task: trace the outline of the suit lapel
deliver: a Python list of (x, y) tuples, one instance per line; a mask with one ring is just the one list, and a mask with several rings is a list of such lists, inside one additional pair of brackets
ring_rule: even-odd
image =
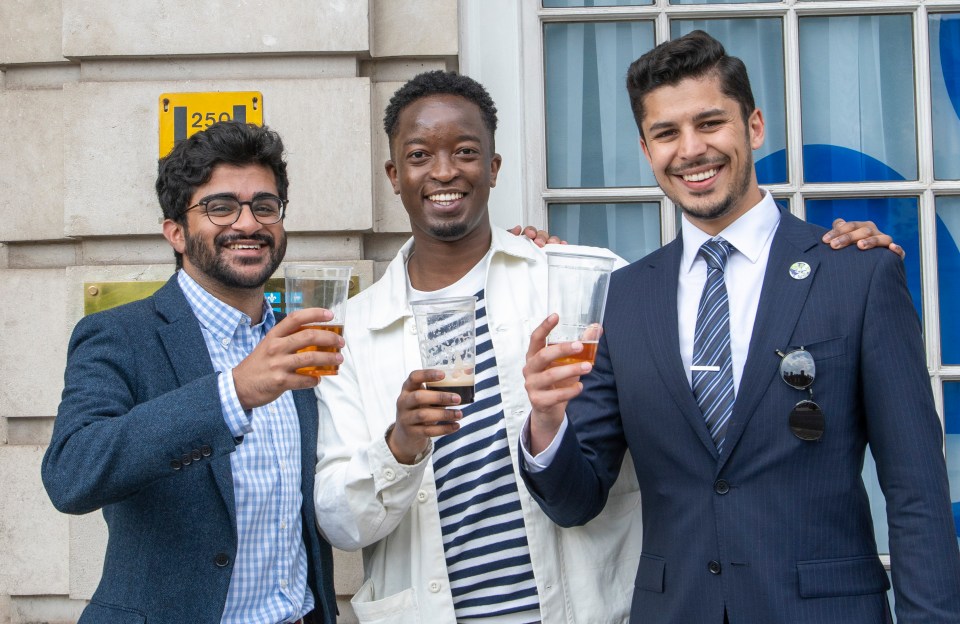
[[(809, 225), (781, 209), (781, 220), (772, 242), (747, 358), (741, 377), (732, 417), (729, 424), (724, 445), (725, 451), (720, 461), (720, 468), (737, 444), (762, 397), (778, 370), (780, 359), (775, 350), (787, 347), (817, 272), (819, 261), (813, 252), (820, 241)], [(811, 272), (805, 279), (795, 279), (790, 274), (790, 267), (797, 261), (807, 262)]]
[(684, 370), (679, 350), (678, 302), (677, 297), (680, 265), (682, 254), (682, 237), (678, 238), (664, 249), (664, 253), (649, 261), (649, 269), (651, 273), (651, 287), (649, 291), (638, 293), (639, 300), (646, 303), (652, 322), (646, 326), (649, 342), (655, 348), (653, 360), (668, 391), (703, 445), (714, 457), (718, 457), (715, 443), (711, 437)]
[[(177, 282), (176, 274), (155, 294), (155, 304), (157, 312), (168, 323), (159, 327), (158, 332), (180, 387), (204, 376), (213, 374), (214, 370), (198, 321)], [(230, 454), (218, 457), (209, 463), (211, 471), (223, 498), (234, 526), (236, 526), (236, 509)]]

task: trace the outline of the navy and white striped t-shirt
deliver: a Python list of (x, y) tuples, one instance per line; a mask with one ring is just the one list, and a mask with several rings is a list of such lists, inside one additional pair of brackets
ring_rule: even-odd
[(455, 433), (435, 439), (433, 460), (445, 553), (457, 621), (468, 622), (473, 618), (487, 619), (497, 617), (510, 624), (540, 621), (539, 605), (522, 514), (516, 476), (513, 470), (507, 439), (495, 357), (487, 323), (483, 289), (477, 293), (476, 335), (475, 402), (462, 408), (461, 428)]

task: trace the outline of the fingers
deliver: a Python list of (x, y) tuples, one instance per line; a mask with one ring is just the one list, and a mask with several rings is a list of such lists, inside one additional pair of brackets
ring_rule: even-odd
[(395, 424), (387, 441), (389, 447), (398, 461), (408, 464), (413, 463), (416, 457), (428, 447), (430, 438), (455, 433), (459, 428), (459, 422), (463, 416), (462, 411), (456, 408), (462, 399), (457, 394), (427, 387), (423, 384), (442, 380), (445, 376), (441, 370), (418, 370), (412, 372), (405, 381), (397, 401), (397, 411)]
[(836, 218), (832, 225), (832, 229), (823, 236), (823, 241), (830, 244), (832, 248), (839, 249), (856, 242), (858, 249), (864, 250), (876, 247), (885, 247), (898, 255), (903, 259), (906, 251), (899, 245), (894, 242), (892, 237), (879, 231), (874, 222), (870, 221), (846, 221), (841, 218)]
[(325, 323), (330, 321), (335, 317), (331, 311), (321, 308), (305, 308), (290, 313), (271, 330), (271, 335), (275, 332), (279, 335), (290, 335), (296, 333), (303, 326), (320, 323)]
[(555, 328), (559, 321), (558, 314), (551, 314), (532, 332), (526, 356), (527, 361), (536, 356), (536, 354), (546, 346), (546, 340), (550, 332)]

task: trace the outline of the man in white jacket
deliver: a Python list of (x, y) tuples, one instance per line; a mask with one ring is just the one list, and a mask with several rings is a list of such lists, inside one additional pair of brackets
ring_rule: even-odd
[[(489, 191), (495, 185), (502, 158), (495, 152), (496, 107), (482, 86), (465, 76), (439, 71), (418, 75), (396, 92), (387, 108), (384, 122), (392, 153), (385, 170), (408, 213), (413, 234), (378, 282), (348, 302), (342, 366), (318, 388), (320, 421), (315, 499), (319, 528), (331, 545), (348, 551), (363, 548), (365, 582), (351, 603), (360, 622), (395, 623), (614, 623), (627, 622), (641, 538), (638, 484), (628, 458), (601, 514), (583, 527), (562, 529), (545, 517), (517, 475), (517, 449), (521, 426), (530, 408), (521, 373), (530, 333), (546, 314), (547, 261), (544, 252), (528, 239), (491, 227), (487, 206)], [(460, 409), (457, 394), (426, 390), (423, 383), (438, 378), (421, 369), (416, 331), (409, 304), (410, 300), (476, 295), (478, 344), (475, 402)], [(877, 234), (869, 226), (852, 234), (854, 238)]]

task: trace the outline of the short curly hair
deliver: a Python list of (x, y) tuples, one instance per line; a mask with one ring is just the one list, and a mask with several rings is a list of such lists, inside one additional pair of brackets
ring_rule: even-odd
[(487, 90), (476, 80), (453, 71), (436, 70), (419, 74), (406, 83), (395, 92), (385, 110), (384, 121), (384, 129), (390, 141), (391, 146), (396, 135), (399, 116), (404, 109), (418, 99), (434, 95), (454, 95), (461, 96), (479, 107), (484, 124), (490, 133), (491, 141), (493, 142), (497, 126), (497, 109)]
[[(274, 173), (279, 197), (286, 200), (288, 189), (287, 165), (284, 159), (284, 145), (279, 135), (267, 127), (235, 121), (218, 122), (178, 142), (168, 155), (158, 160), (158, 174), (155, 187), (164, 218), (185, 224), (185, 210), (196, 189), (209, 181), (216, 166), (220, 164), (239, 166), (260, 165), (270, 169)], [(175, 252), (177, 268), (182, 266), (182, 255)]]

